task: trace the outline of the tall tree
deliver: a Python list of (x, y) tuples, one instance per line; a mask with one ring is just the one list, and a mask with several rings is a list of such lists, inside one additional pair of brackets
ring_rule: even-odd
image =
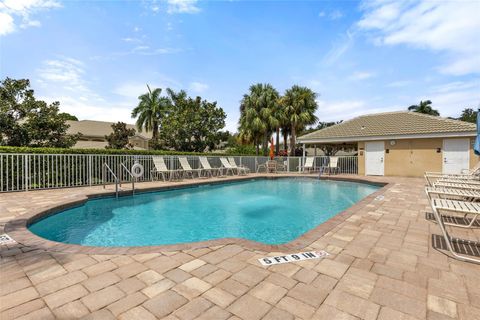
[(291, 149), (291, 154), (294, 155), (296, 146), (296, 133), (301, 131), (308, 125), (314, 125), (317, 121), (315, 114), (318, 107), (316, 100), (316, 93), (309, 88), (296, 85), (289, 89), (287, 89), (281, 100), (281, 104), (283, 105), (285, 116), (290, 127), (290, 133), (291, 141), (290, 145)]
[(68, 148), (74, 145), (79, 138), (79, 134), (68, 135), (67, 132), (69, 126), (66, 122), (66, 117), (64, 113), (59, 113), (59, 102), (48, 104), (43, 101), (35, 99), (34, 92), (30, 87), (30, 83), (28, 79), (23, 79), (17, 80), (6, 77), (0, 84), (0, 145), (17, 146), (52, 147)]
[(127, 128), (126, 124), (122, 122), (118, 122), (111, 125), (113, 132), (105, 137), (108, 143), (107, 149), (131, 149), (133, 146), (129, 143), (129, 138), (135, 136), (135, 129), (131, 128)]
[[(139, 101), (138, 105), (133, 110), (131, 114), (132, 118), (137, 118), (136, 123), (137, 130), (141, 133), (143, 129), (147, 132), (152, 132), (152, 146), (158, 145), (159, 128), (161, 120), (169, 111), (172, 105), (172, 97), (167, 97), (161, 96), (162, 90), (161, 88), (152, 89), (147, 85), (148, 92), (138, 97)], [(174, 92), (167, 88), (167, 93)]]
[(269, 137), (273, 131), (280, 126), (280, 122), (278, 118), (279, 114), (279, 96), (278, 92), (271, 84), (258, 84), (250, 86), (248, 94), (244, 95), (241, 101), (240, 108), (240, 113), (239, 128), (241, 139), (254, 143), (257, 155), (259, 154), (259, 145), (262, 144), (265, 154), (268, 145)]
[(412, 105), (407, 109), (410, 111), (426, 114), (434, 116), (439, 116), (440, 114), (437, 109), (433, 109), (432, 104), (433, 103), (429, 100), (424, 100), (426, 101), (419, 101), (421, 102), (417, 105)]
[(468, 122), (475, 123), (477, 122), (477, 111), (475, 111), (471, 108), (465, 108), (462, 112), (461, 116), (457, 119), (459, 120)]
[(175, 92), (170, 89), (168, 93), (172, 100), (173, 104), (171, 109), (161, 122), (160, 138), (165, 147), (179, 151), (185, 151), (204, 152), (206, 149), (211, 150), (215, 149), (225, 135), (220, 130), (224, 128), (226, 115), (223, 109), (217, 106), (216, 102), (209, 102), (199, 97), (194, 98), (188, 97), (185, 91)]

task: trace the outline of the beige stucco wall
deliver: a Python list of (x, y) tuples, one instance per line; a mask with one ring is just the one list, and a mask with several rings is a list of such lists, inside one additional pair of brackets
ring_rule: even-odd
[(365, 143), (363, 142), (358, 142), (358, 174), (361, 175), (365, 175)]
[[(391, 145), (389, 140), (385, 141), (385, 168), (384, 172), (386, 176), (423, 176), (425, 171), (442, 172), (443, 155), (441, 151), (443, 148), (443, 138), (435, 139), (415, 139), (395, 140), (395, 144)], [(358, 156), (359, 175), (365, 175), (365, 142), (358, 142), (359, 154)], [(473, 168), (479, 160), (478, 156), (474, 155), (473, 148), (473, 143), (474, 139), (472, 137), (470, 145), (470, 168)], [(440, 152), (437, 152), (437, 148), (440, 148)], [(387, 154), (387, 148), (389, 151)]]

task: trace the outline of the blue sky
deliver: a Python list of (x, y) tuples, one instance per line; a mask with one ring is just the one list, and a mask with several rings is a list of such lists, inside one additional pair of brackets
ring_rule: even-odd
[(193, 0), (131, 1), (1, 0), (0, 5), (0, 77), (30, 78), (37, 96), (48, 101), (60, 100), (62, 110), (76, 115), (81, 119), (134, 122), (130, 117), (131, 110), (136, 104), (138, 95), (145, 91), (147, 83), (155, 87), (185, 89), (191, 95), (198, 95), (217, 102), (227, 113), (227, 129), (235, 131), (237, 126), (239, 101), (250, 85), (257, 82), (270, 82), (281, 92), (294, 84), (307, 85), (318, 93), (318, 116), (322, 122), (346, 119), (365, 113), (400, 110), (423, 99), (430, 99), (443, 116), (457, 116), (463, 108), (480, 106), (480, 1), (474, 1), (247, 1), (197, 1)]

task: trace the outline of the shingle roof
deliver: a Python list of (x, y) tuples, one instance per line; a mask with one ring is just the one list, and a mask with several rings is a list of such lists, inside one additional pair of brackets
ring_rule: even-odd
[(454, 133), (470, 133), (475, 134), (476, 128), (475, 124), (466, 122), (423, 114), (415, 112), (403, 111), (387, 112), (360, 116), (336, 125), (307, 134), (298, 138), (299, 143), (315, 140), (331, 140), (338, 139), (344, 141), (349, 138), (353, 141), (363, 138), (374, 137), (378, 137), (424, 135), (432, 134), (437, 135), (445, 134), (450, 135)]
[[(82, 133), (84, 136), (93, 137), (99, 137), (104, 138), (105, 135), (109, 135), (112, 131), (111, 124), (112, 126), (113, 122), (109, 122), (89, 120), (83, 120), (79, 121), (66, 121), (70, 126), (66, 133), (71, 134), (75, 134), (78, 132)], [(151, 139), (153, 133), (143, 131), (140, 133), (135, 126), (136, 125), (127, 124), (127, 128), (132, 128), (136, 130), (136, 135), (145, 139)]]

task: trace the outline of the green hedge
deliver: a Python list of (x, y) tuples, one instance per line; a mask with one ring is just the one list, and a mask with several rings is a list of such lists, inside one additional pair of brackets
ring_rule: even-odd
[(226, 155), (224, 154), (233, 155), (247, 155), (241, 151), (245, 150), (237, 150), (240, 152), (235, 152), (235, 150), (231, 150), (234, 152), (220, 153), (207, 153), (185, 152), (162, 150), (127, 150), (105, 149), (78, 149), (56, 148), (45, 148), (23, 147), (16, 147), (0, 146), (0, 153), (22, 153), (45, 154), (97, 154), (120, 155)]

